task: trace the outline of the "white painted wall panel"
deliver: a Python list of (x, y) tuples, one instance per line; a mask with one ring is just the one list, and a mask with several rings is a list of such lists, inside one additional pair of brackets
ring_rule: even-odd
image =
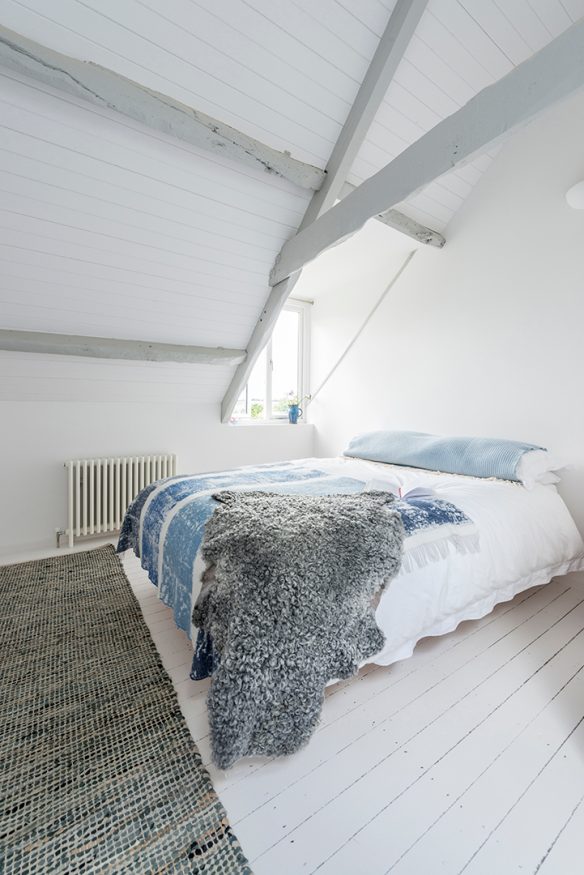
[(571, 17), (572, 21), (576, 21), (580, 18), (584, 17), (584, 0), (560, 0), (564, 8)]
[[(537, 51), (548, 43), (553, 30), (549, 29), (541, 18), (539, 14), (527, 0), (514, 0), (514, 2), (499, 6), (514, 29), (519, 32), (532, 51)], [(553, 13), (554, 3), (548, 4)], [(570, 22), (566, 22), (564, 28), (568, 27)]]
[[(171, 0), (162, 5), (151, 0), (56, 0), (48, 6), (41, 0), (5, 0), (2, 22), (8, 27), (64, 53), (94, 61), (157, 90), (166, 93), (281, 150), (290, 150), (295, 157), (324, 167), (377, 44), (377, 37), (359, 20), (359, 12), (350, 13), (330, 0), (331, 11), (318, 4), (317, 10), (280, 0), (222, 0), (222, 4)], [(380, 5), (375, 20), (387, 22), (390, 11)]]
[[(456, 3), (433, 5), (420, 23), (416, 33), (419, 46), (434, 54), (476, 92), (492, 83), (494, 77), (499, 78), (511, 69), (511, 66), (479, 27), (475, 25), (481, 48), (478, 58), (472, 47), (472, 33), (468, 34), (469, 26), (472, 32), (474, 22), (469, 21), (463, 10)], [(491, 58), (493, 48), (496, 56)]]
[(186, 391), (180, 399), (159, 406), (135, 397), (126, 397), (123, 403), (92, 402), (85, 398), (78, 403), (61, 402), (43, 403), (37, 400), (12, 402), (2, 400), (2, 428), (0, 432), (0, 447), (4, 456), (10, 463), (4, 467), (0, 500), (0, 554), (27, 548), (54, 547), (55, 529), (66, 523), (66, 473), (62, 462), (68, 458), (138, 455), (159, 451), (177, 452), (179, 473), (214, 471), (244, 465), (313, 456), (313, 429), (307, 425), (289, 426), (228, 427), (220, 424), (218, 404), (194, 403)]
[[(5, 327), (244, 348), (268, 293), (267, 276), (275, 255), (300, 222), (310, 195), (290, 184), (169, 139), (105, 109), (90, 106), (21, 77), (0, 71), (0, 323)], [(186, 102), (298, 158), (324, 167), (394, 6), (394, 0), (221, 0), (168, 0), (163, 5), (151, 0), (4, 0), (3, 24), (59, 51), (96, 62)], [(504, 5), (498, 0), (431, 0), (351, 171), (350, 181), (359, 184), (485, 86), (499, 78), (584, 14), (584, 0), (510, 0)], [(415, 194), (401, 209), (415, 219), (443, 231), (491, 162), (497, 150), (491, 150)], [(7, 380), (36, 395), (55, 391), (60, 382), (34, 368), (17, 373), (12, 366), (3, 372)], [(224, 373), (211, 378), (197, 370), (202, 399), (218, 399), (227, 380)], [(92, 372), (86, 363), (75, 372), (89, 379)], [(120, 382), (133, 386), (129, 373), (120, 371)], [(147, 393), (147, 381), (136, 380), (137, 391)]]
[[(15, 247), (26, 236), (31, 245), (43, 247), (51, 245), (51, 252), (63, 249), (65, 253), (75, 252), (78, 256), (99, 257), (101, 261), (120, 263), (138, 272), (146, 269), (151, 275), (176, 276), (188, 282), (195, 271), (203, 264), (208, 275), (224, 277), (229, 281), (236, 280), (241, 275), (250, 275), (255, 281), (264, 282), (266, 263), (247, 256), (232, 255), (229, 263), (225, 264), (225, 255), (193, 243), (188, 252), (181, 252), (177, 248), (169, 249), (143, 241), (133, 241), (130, 237), (120, 238), (103, 230), (88, 230), (51, 219), (41, 218), (19, 212), (0, 206), (0, 226), (3, 230), (3, 240), (9, 246), (13, 240)], [(7, 195), (6, 202), (10, 202)]]
[(336, 0), (336, 5), (340, 7), (348, 13), (354, 21), (358, 21), (379, 37), (386, 26), (388, 15), (395, 8), (395, 0), (361, 0), (357, 3), (352, 0)]
[[(258, 171), (223, 161), (218, 157), (146, 130), (122, 117), (69, 98), (5, 72), (0, 83), (0, 99), (2, 103), (2, 123), (7, 132), (2, 145), (9, 150), (11, 143), (9, 135), (13, 131), (31, 142), (30, 148), (34, 155), (34, 139), (43, 144), (42, 151), (52, 157), (55, 163), (61, 161), (66, 153), (68, 167), (75, 167), (76, 155), (82, 170), (92, 158), (105, 165), (107, 177), (114, 183), (130, 185), (141, 179), (159, 181), (195, 195), (231, 206), (233, 195), (254, 196), (255, 215), (267, 217), (268, 221), (277, 221), (280, 217), (272, 212), (272, 205), (289, 209), (288, 227), (292, 227), (302, 209), (306, 196), (294, 187)], [(126, 173), (126, 179), (120, 180), (118, 170)], [(227, 171), (220, 176), (215, 169)]]
[[(268, 291), (267, 276), (278, 249), (299, 223), (310, 195), (288, 183), (141, 129), (139, 125), (11, 75), (0, 75), (0, 323), (6, 328), (88, 334), (212, 346), (245, 347)], [(214, 388), (214, 400), (220, 399), (225, 380)]]
[[(178, 366), (169, 363), (135, 362), (120, 362), (111, 360), (94, 360), (76, 357), (4, 352), (0, 350), (0, 401), (67, 401), (118, 402), (147, 401), (151, 403), (166, 403), (186, 400), (190, 403), (205, 403), (215, 401), (219, 393), (227, 387), (231, 374), (231, 367), (187, 364)], [(164, 416), (163, 409), (158, 415)]]
[[(281, 244), (297, 229), (310, 197), (290, 184), (173, 141), (105, 109), (87, 105), (17, 75), (0, 73), (0, 323), (7, 328), (88, 334), (214, 346), (245, 347), (268, 292), (267, 275)], [(150, 87), (173, 96), (303, 160), (324, 166), (361, 82), (394, 4), (368, 0), (362, 11), (351, 3), (347, 9), (331, 0), (319, 5), (279, 0), (225, 0), (220, 4), (199, 0), (169, 0), (162, 6), (152, 0), (58, 0), (48, 5), (41, 0), (5, 0), (2, 24), (58, 51), (101, 64)], [(31, 366), (24, 374), (5, 369), (5, 390), (11, 398), (25, 389), (35, 397), (58, 392), (47, 371)], [(78, 396), (82, 397), (87, 376), (89, 398), (100, 398), (111, 389), (111, 380), (89, 382), (89, 364), (76, 367)], [(225, 378), (205, 383), (200, 369), (202, 400), (221, 397)], [(120, 372), (119, 397), (125, 397), (128, 372)], [(138, 381), (137, 392), (148, 393), (147, 385)]]
[[(222, 346), (237, 348), (236, 344), (242, 333), (242, 320), (226, 325), (219, 321), (199, 320), (195, 317), (188, 319), (181, 315), (170, 312), (165, 319), (154, 318), (150, 313), (142, 317), (137, 308), (127, 307), (118, 309), (114, 302), (113, 307), (118, 314), (116, 330), (111, 329), (111, 319), (104, 316), (100, 310), (104, 305), (98, 304), (80, 319), (74, 303), (57, 301), (57, 310), (54, 303), (45, 304), (32, 300), (29, 296), (7, 291), (0, 305), (0, 310), (11, 310), (10, 315), (2, 316), (2, 328), (14, 330), (30, 330), (30, 323), (42, 324), (42, 329), (33, 329), (56, 333), (88, 335), (93, 336), (167, 343), (170, 335), (178, 338), (177, 342), (189, 345), (193, 335), (203, 330), (209, 341), (208, 346)], [(250, 333), (256, 318), (256, 314), (248, 320), (248, 333)], [(177, 332), (177, 321), (181, 326)]]
[[(582, 293), (584, 212), (569, 208), (563, 193), (582, 177), (582, 143), (584, 139), (584, 96), (581, 92), (565, 104), (559, 104), (503, 145), (499, 156), (450, 225), (449, 240), (444, 250), (422, 247), (322, 392), (309, 407), (309, 417), (317, 426), (318, 452), (326, 457), (340, 452), (354, 433), (383, 428), (414, 429), (432, 433), (489, 435), (530, 441), (549, 447), (571, 466), (562, 473), (561, 491), (584, 532), (584, 409), (579, 402), (579, 377), (584, 367), (584, 352), (581, 340), (584, 306)], [(358, 234), (337, 248), (337, 262), (348, 256), (342, 252), (360, 247), (360, 257), (352, 263), (365, 265), (362, 280), (346, 260), (344, 273), (318, 274), (318, 293), (310, 315), (314, 339), (311, 359), (313, 388), (328, 373), (396, 270), (387, 255), (400, 244), (385, 227), (386, 243), (381, 242), (372, 221)], [(319, 260), (308, 266), (301, 282), (310, 286), (310, 276), (319, 266)], [(330, 250), (321, 259), (331, 258), (336, 250)]]
[[(527, 59), (536, 50), (529, 45), (524, 35), (529, 25), (530, 14), (531, 10), (527, 7), (521, 16), (522, 22), (519, 30), (513, 25), (505, 11), (492, 0), (460, 0), (462, 7), (490, 37), (499, 47), (514, 66)], [(516, 4), (516, 0), (511, 0), (510, 5)]]
[(335, 0), (320, 0), (316, 4), (312, 0), (292, 0), (292, 4), (304, 12), (323, 36), (323, 43), (333, 40), (343, 45), (344, 55), (358, 56), (367, 63), (373, 55), (389, 16), (387, 9), (379, 4), (374, 11), (370, 5), (366, 10), (367, 18), (375, 24), (373, 28), (361, 19), (363, 11), (357, 3), (340, 4)]
[(220, 4), (214, 0), (190, 0), (199, 12), (204, 11), (212, 17), (212, 29), (219, 23), (242, 36), (242, 52), (246, 43), (253, 54), (261, 50), (266, 53), (265, 65), (276, 75), (277, 62), (309, 79), (311, 88), (324, 89), (328, 94), (344, 101), (347, 94), (346, 114), (349, 108), (349, 92), (358, 88), (358, 80), (340, 65), (335, 62), (336, 56), (331, 55), (331, 45), (324, 47), (308, 33), (303, 34), (301, 18), (296, 17), (293, 7), (285, 20), (278, 22), (277, 11), (271, 4), (260, 5), (234, 0), (224, 0)]

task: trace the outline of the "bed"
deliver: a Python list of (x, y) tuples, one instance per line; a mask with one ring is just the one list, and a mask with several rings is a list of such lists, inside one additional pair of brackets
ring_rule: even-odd
[(225, 489), (255, 489), (288, 493), (328, 494), (386, 488), (405, 498), (415, 490), (426, 491), (460, 509), (473, 524), (474, 532), (467, 543), (446, 538), (440, 549), (422, 560), (414, 539), (404, 542), (404, 561), (402, 569), (382, 593), (375, 617), (385, 636), (385, 647), (370, 660), (385, 666), (411, 655), (419, 639), (451, 632), (462, 621), (486, 616), (497, 603), (511, 599), (522, 590), (549, 582), (555, 576), (584, 569), (584, 543), (554, 484), (535, 483), (530, 490), (519, 483), (501, 479), (451, 474), (355, 458), (341, 457), (329, 459), (309, 459), (208, 474), (177, 477), (148, 486), (136, 499), (125, 517), (118, 550), (133, 549), (165, 604), (173, 610), (176, 623), (195, 643), (196, 633), (191, 624), (192, 609), (199, 594), (204, 567), (200, 551), (205, 524), (214, 510), (213, 493)]

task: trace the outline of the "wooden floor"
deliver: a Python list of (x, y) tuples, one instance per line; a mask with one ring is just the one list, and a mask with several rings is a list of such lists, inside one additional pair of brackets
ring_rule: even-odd
[[(584, 576), (576, 574), (522, 594), (480, 621), (465, 623), (452, 634), (420, 643), (413, 657), (388, 668), (369, 667), (356, 678), (328, 690), (320, 728), (304, 751), (283, 760), (248, 759), (224, 774), (208, 764), (216, 788), (256, 875), (310, 873), (363, 875), (440, 873), (582, 875), (584, 868)], [(175, 683), (185, 717), (207, 764), (210, 756), (205, 700), (206, 683), (188, 680), (191, 648), (132, 556), (126, 560), (126, 569), (164, 663)]]
[(388, 872), (411, 875), (431, 873), (581, 875), (584, 871), (584, 575), (572, 575), (520, 595), (481, 620), (463, 624), (451, 635), (422, 641), (411, 658), (388, 668), (368, 667), (358, 677), (328, 689), (322, 723), (306, 749), (283, 760), (247, 759), (224, 774), (211, 765), (205, 701), (207, 683), (188, 679), (192, 650), (133, 556), (125, 558), (125, 567), (165, 666), (174, 682), (182, 709), (255, 875), (292, 875), (315, 872), (328, 875), (375, 875)]

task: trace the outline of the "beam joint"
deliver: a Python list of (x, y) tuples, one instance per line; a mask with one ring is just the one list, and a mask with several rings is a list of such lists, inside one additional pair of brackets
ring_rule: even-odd
[[(300, 229), (309, 228), (314, 221), (331, 207), (339, 196), (347, 175), (377, 111), (386, 93), (392, 78), (429, 0), (397, 0), (387, 25), (333, 150), (327, 163), (325, 180), (319, 190), (313, 195), (300, 225)], [(267, 342), (279, 315), (300, 274), (291, 271), (282, 282), (271, 279), (271, 292), (247, 347), (248, 356), (246, 362), (239, 366), (233, 378), (222, 403), (221, 416), (223, 422), (229, 421), (235, 405), (256, 361)]]
[[(438, 248), (443, 248), (446, 242), (444, 236), (439, 232), (421, 224), (398, 210), (392, 209), (376, 215), (374, 218), (390, 227), (410, 237), (420, 243)], [(358, 187), (346, 181), (341, 191), (341, 199), (347, 196)]]
[(406, 149), (391, 162), (286, 243), (280, 252), (270, 276), (270, 283), (276, 284), (298, 271), (322, 252), (354, 234), (371, 218), (383, 213), (424, 188), (437, 178), (469, 160), (489, 145), (532, 119), (558, 101), (569, 96), (584, 86), (584, 19), (581, 19), (530, 58), (522, 63), (504, 77), (476, 94), (466, 105), (441, 122)]

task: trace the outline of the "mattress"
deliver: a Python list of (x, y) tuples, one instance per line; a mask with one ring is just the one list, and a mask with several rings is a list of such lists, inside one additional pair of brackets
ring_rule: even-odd
[(445, 474), (357, 460), (334, 461), (333, 467), (363, 478), (385, 479), (405, 492), (421, 486), (431, 489), (440, 497), (453, 503), (475, 522), (479, 531), (480, 547), (479, 552), (462, 554), (452, 551), (446, 559), (428, 564), (409, 573), (401, 572), (392, 580), (381, 598), (376, 615), (378, 624), (385, 634), (387, 646), (371, 661), (386, 665), (411, 655), (417, 642), (424, 637), (441, 635), (454, 630), (461, 621), (485, 617), (498, 603), (512, 599), (516, 594), (533, 586), (547, 583), (556, 576), (584, 569), (584, 543), (566, 506), (554, 485), (537, 485), (529, 491), (520, 484), (506, 481)]
[[(331, 459), (309, 459), (281, 465), (237, 470), (237, 474), (255, 485), (251, 488), (282, 488), (282, 482), (307, 484), (321, 477), (336, 482), (371, 484), (403, 494), (422, 487), (459, 508), (477, 525), (479, 544), (478, 552), (447, 551), (444, 556), (421, 567), (408, 562), (382, 593), (375, 617), (386, 638), (385, 647), (369, 661), (385, 665), (409, 657), (420, 638), (451, 632), (462, 620), (477, 619), (489, 613), (497, 603), (513, 598), (518, 592), (550, 581), (555, 576), (584, 569), (584, 543), (555, 485), (539, 485), (528, 491), (520, 483), (440, 473), (342, 457)], [(134, 546), (163, 599), (174, 611), (177, 624), (196, 640), (196, 631), (190, 628), (191, 609), (198, 596), (204, 566), (199, 551), (187, 560), (191, 534), (204, 523), (196, 514), (184, 513), (185, 505), (211, 502), (210, 493), (229, 486), (230, 471), (212, 475), (200, 475), (198, 487), (209, 486), (194, 497), (186, 495), (192, 478), (174, 478), (185, 485), (185, 496), (171, 508), (164, 503), (165, 484), (154, 488), (140, 505), (132, 536), (121, 539), (120, 547)], [(182, 510), (185, 520), (182, 534), (171, 536)]]

